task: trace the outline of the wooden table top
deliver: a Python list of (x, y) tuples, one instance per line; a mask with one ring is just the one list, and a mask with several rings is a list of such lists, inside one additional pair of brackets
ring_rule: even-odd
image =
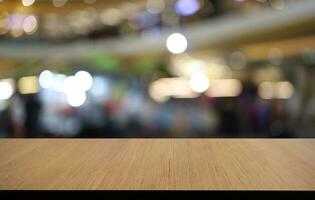
[(232, 189), (247, 190), (315, 190), (315, 139), (0, 139), (0, 189), (78, 189), (83, 190), (87, 189), (116, 190), (134, 189), (141, 190), (180, 190), (184, 189), (203, 190), (228, 190)]

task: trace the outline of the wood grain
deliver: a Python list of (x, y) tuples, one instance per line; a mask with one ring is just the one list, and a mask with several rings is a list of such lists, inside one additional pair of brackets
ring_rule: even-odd
[(240, 190), (315, 190), (315, 139), (309, 139), (1, 139), (0, 144), (0, 189), (56, 189), (60, 190), (69, 189), (103, 189), (126, 190), (130, 189), (151, 190), (180, 190), (185, 189), (202, 190), (206, 189), (225, 190), (235, 189)]

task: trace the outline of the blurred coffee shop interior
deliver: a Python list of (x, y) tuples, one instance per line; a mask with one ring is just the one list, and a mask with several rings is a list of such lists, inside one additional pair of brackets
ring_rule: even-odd
[(138, 138), (185, 137), (228, 138), (248, 137), (252, 138), (315, 137), (315, 0), (95, 0), (0, 0), (0, 138), (118, 138), (125, 137)]

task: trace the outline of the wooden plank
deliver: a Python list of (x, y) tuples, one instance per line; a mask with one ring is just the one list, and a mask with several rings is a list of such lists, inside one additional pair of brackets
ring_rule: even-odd
[(82, 190), (89, 189), (116, 189), (121, 190), (135, 189), (154, 190), (158, 189), (175, 190), (189, 189), (198, 190), (210, 189), (221, 190), (264, 190), (268, 189), (275, 190), (315, 190), (315, 139), (1, 139), (0, 144), (0, 189), (78, 189)]

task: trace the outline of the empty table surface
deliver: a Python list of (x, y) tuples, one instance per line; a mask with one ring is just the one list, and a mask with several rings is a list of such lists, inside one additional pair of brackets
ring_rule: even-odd
[(235, 190), (315, 190), (315, 139), (309, 139), (0, 139), (0, 189), (77, 189), (82, 190), (89, 189), (124, 190), (128, 189), (147, 190), (180, 190), (184, 189), (203, 190)]

